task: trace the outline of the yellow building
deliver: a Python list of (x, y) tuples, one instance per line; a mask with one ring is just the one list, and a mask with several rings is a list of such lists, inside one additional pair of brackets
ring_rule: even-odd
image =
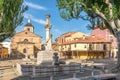
[(81, 32), (68, 32), (64, 34), (57, 38), (56, 39), (54, 44), (53, 42), (53, 49), (59, 51), (60, 51), (60, 48), (58, 48), (58, 45), (62, 44), (66, 42), (74, 41), (76, 38), (76, 41), (79, 37), (80, 38), (84, 36), (88, 36), (88, 35)]
[(56, 41), (55, 39), (56, 43), (61, 44), (65, 42), (72, 41), (75, 39), (79, 38), (83, 36), (88, 36), (88, 35), (81, 32), (68, 32), (64, 34), (57, 38), (56, 37)]
[(31, 58), (35, 58), (37, 56), (37, 52), (41, 50), (42, 37), (37, 35), (38, 34), (34, 34), (34, 28), (32, 24), (30, 23), (30, 19), (29, 17), (28, 22), (24, 27), (24, 31), (22, 31), (18, 33), (17, 33), (12, 37), (11, 48), (11, 56), (15, 58), (18, 57), (16, 58), (21, 57), (25, 57), (26, 55)]
[[(65, 38), (69, 36), (66, 36), (64, 35), (64, 38), (61, 38), (64, 39), (64, 42), (61, 43), (59, 42), (60, 40), (58, 40), (58, 38), (57, 38), (55, 43), (56, 43), (57, 49), (56, 50), (60, 51), (62, 53), (62, 56), (66, 57), (66, 58), (80, 58), (80, 59), (90, 59), (90, 58), (103, 58), (106, 57), (106, 55), (108, 55), (109, 52), (110, 52), (110, 46), (111, 46), (111, 42), (108, 41), (104, 39), (95, 36), (88, 36), (84, 34), (83, 35), (81, 34), (81, 36), (78, 35), (77, 37), (74, 37), (72, 36), (74, 33), (71, 33), (68, 41), (68, 38)], [(62, 39), (59, 37), (59, 39)], [(60, 44), (57, 44), (57, 43), (60, 43)], [(63, 37), (63, 34), (62, 37)], [(78, 37), (78, 36), (80, 36)], [(71, 38), (70, 38), (71, 37)], [(67, 39), (67, 40), (66, 40)], [(71, 40), (70, 40), (71, 39)]]

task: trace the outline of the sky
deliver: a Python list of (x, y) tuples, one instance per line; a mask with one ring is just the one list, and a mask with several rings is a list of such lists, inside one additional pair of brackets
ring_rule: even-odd
[(42, 36), (42, 40), (44, 43), (45, 39), (45, 26), (46, 18), (46, 14), (50, 14), (51, 15), (50, 20), (52, 26), (51, 30), (52, 38), (53, 43), (55, 39), (61, 35), (68, 32), (79, 32), (77, 31), (82, 32), (88, 34), (90, 34), (91, 30), (90, 30), (86, 27), (88, 24), (88, 22), (81, 19), (75, 19), (68, 21), (67, 21), (60, 17), (60, 14), (58, 9), (56, 0), (25, 0), (24, 3), (25, 6), (26, 4), (29, 8), (24, 14), (24, 18), (22, 24), (23, 25), (21, 25), (16, 28), (16, 32), (19, 32), (24, 30), (24, 25), (27, 24), (28, 17), (29, 15), (31, 19), (31, 23), (34, 27), (34, 33), (40, 36)]

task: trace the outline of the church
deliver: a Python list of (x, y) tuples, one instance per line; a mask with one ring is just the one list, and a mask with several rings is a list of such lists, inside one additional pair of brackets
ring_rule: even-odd
[(12, 38), (11, 45), (11, 57), (16, 58), (24, 58), (27, 54), (28, 58), (35, 58), (37, 55), (38, 51), (42, 50), (41, 49), (42, 41), (42, 37), (36, 34), (34, 34), (34, 27), (31, 23), (30, 17), (29, 16), (27, 24), (24, 26), (24, 30), (15, 34)]

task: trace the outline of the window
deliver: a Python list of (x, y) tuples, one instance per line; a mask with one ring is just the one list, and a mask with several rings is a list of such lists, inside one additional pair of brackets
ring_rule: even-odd
[(76, 44), (74, 44), (75, 49), (76, 48)]
[(65, 47), (66, 49), (66, 44)]
[(97, 51), (98, 49), (99, 51), (100, 46), (98, 43), (96, 46)]
[(28, 31), (30, 31), (30, 28), (27, 28)]
[(103, 50), (107, 50), (107, 47), (105, 43), (103, 46)]
[(111, 36), (109, 36), (109, 40), (112, 42), (113, 41), (113, 37)]
[(24, 33), (27, 34), (27, 32)]
[(26, 53), (26, 48), (24, 48), (23, 51), (23, 53)]
[(89, 50), (92, 50), (93, 49), (92, 44), (89, 44)]
[(24, 39), (24, 42), (28, 42), (28, 39)]
[(68, 50), (71, 50), (71, 45), (69, 45)]

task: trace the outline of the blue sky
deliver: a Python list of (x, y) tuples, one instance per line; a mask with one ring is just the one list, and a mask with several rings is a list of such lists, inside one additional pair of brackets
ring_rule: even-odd
[(88, 34), (90, 34), (91, 30), (88, 30), (86, 26), (87, 26), (88, 22), (85, 21), (80, 19), (74, 19), (70, 21), (67, 21), (61, 18), (60, 15), (59, 11), (56, 5), (57, 5), (56, 0), (25, 0), (24, 3), (26, 5), (28, 5), (29, 9), (24, 14), (24, 19), (22, 23), (22, 25), (21, 25), (16, 28), (16, 32), (19, 32), (23, 30), (24, 28), (24, 26), (27, 22), (28, 16), (30, 16), (32, 25), (34, 26), (34, 33), (39, 35), (42, 36), (42, 40), (44, 43), (45, 37), (45, 27), (44, 29), (45, 25), (46, 18), (45, 16), (46, 14), (50, 14), (51, 16), (51, 18), (50, 18), (52, 26), (51, 33), (53, 36), (52, 38), (54, 42), (55, 38), (56, 38), (65, 33), (68, 32), (74, 31), (74, 32), (78, 31)]

